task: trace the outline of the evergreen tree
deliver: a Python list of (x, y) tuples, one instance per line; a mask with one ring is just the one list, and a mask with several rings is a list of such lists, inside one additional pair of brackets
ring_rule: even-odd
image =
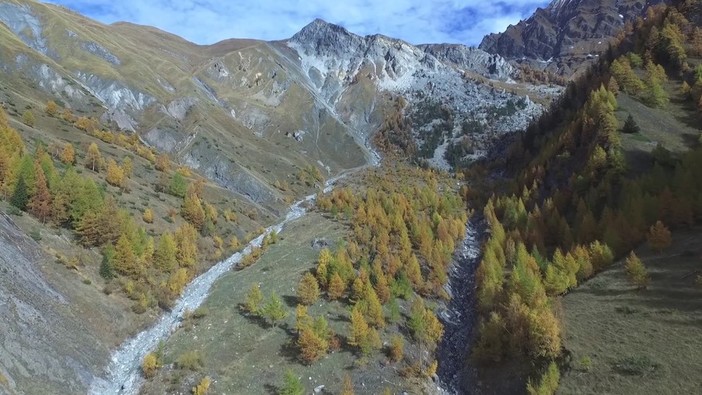
[(113, 264), (113, 260), (115, 255), (115, 248), (111, 245), (107, 245), (103, 251), (103, 255), (100, 267), (99, 273), (104, 279), (109, 280), (115, 277)]
[(26, 210), (27, 204), (29, 200), (29, 193), (24, 174), (20, 174), (19, 179), (18, 179), (11, 198), (10, 203), (14, 206), (21, 210)]
[(169, 193), (175, 196), (180, 197), (185, 197), (188, 188), (187, 183), (185, 179), (180, 172), (175, 172), (170, 182), (169, 187)]
[(624, 133), (632, 134), (634, 133), (638, 133), (640, 130), (639, 126), (636, 123), (634, 119), (631, 114), (629, 114), (626, 120), (622, 129), (623, 134)]

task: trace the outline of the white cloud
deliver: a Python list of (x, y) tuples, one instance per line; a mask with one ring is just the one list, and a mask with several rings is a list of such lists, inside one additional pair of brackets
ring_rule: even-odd
[(509, 23), (513, 24), (530, 15), (536, 8), (546, 6), (548, 0), (505, 0), (501, 1), (467, 0), (403, 0), (375, 1), (364, 0), (344, 1), (311, 0), (303, 1), (292, 0), (284, 2), (268, 0), (247, 1), (197, 0), (170, 1), (166, 0), (143, 1), (139, 0), (51, 0), (51, 2), (64, 5), (90, 17), (106, 23), (125, 21), (154, 26), (201, 44), (208, 44), (229, 38), (256, 38), (270, 40), (288, 38), (315, 18), (342, 25), (354, 33), (365, 35), (379, 33), (403, 39), (415, 44), (447, 42), (477, 45), (485, 34), (504, 30)]

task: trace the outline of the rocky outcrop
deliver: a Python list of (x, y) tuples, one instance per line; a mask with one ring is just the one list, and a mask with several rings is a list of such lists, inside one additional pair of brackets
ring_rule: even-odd
[(489, 53), (480, 49), (457, 44), (425, 44), (418, 47), (439, 60), (439, 61), (453, 65), (463, 70), (471, 71), (492, 79), (501, 80), (509, 80), (514, 76), (515, 70), (513, 66), (505, 59), (498, 55)]

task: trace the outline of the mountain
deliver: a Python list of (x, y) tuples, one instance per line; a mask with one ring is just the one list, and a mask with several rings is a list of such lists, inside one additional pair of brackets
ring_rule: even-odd
[[(36, 100), (59, 98), (64, 105), (110, 122), (123, 130), (135, 131), (146, 143), (177, 158), (179, 162), (201, 171), (210, 178), (264, 206), (272, 206), (281, 196), (269, 186), (275, 181), (266, 168), (301, 168), (309, 164), (322, 167), (327, 175), (360, 165), (372, 155), (365, 146), (371, 133), (379, 127), (391, 96), (403, 96), (413, 109), (422, 106), (427, 94), (456, 113), (451, 129), (459, 130), (467, 112), (503, 106), (522, 97), (484, 85), (486, 79), (509, 82), (515, 70), (499, 56), (462, 46), (428, 45), (418, 47), (380, 35), (361, 37), (318, 19), (288, 40), (273, 42), (250, 40), (229, 40), (203, 47), (153, 28), (120, 22), (107, 27), (61, 7), (25, 1), (7, 0), (0, 3), (0, 19), (3, 23), (0, 66), (21, 92), (32, 92)], [(483, 121), (486, 134), (521, 129), (542, 107), (527, 100), (526, 110), (511, 114), (506, 122)], [(414, 127), (416, 141), (423, 143), (422, 124)], [(444, 163), (440, 149), (435, 162)], [(429, 147), (430, 159), (437, 147)], [(236, 152), (222, 147), (239, 147)], [(272, 174), (282, 178), (283, 171)]]
[(544, 9), (538, 8), (531, 17), (507, 28), (504, 32), (488, 34), (478, 47), (490, 53), (498, 54), (510, 60), (524, 60), (538, 68), (542, 68), (568, 75), (580, 69), (582, 65), (607, 49), (608, 41), (618, 33), (624, 25), (643, 15), (648, 7), (663, 2), (659, 0), (554, 0)]
[[(11, 214), (0, 221), (3, 251), (0, 269), (19, 279), (14, 282), (0, 280), (0, 295), (10, 320), (1, 324), (5, 341), (0, 348), (0, 393), (82, 393), (108, 361), (108, 351), (153, 322), (162, 308), (167, 310), (188, 281), (250, 240), (283, 217), (292, 201), (318, 192), (325, 180), (380, 160), (371, 143), (380, 128), (391, 134), (406, 132), (392, 141), (417, 148), (411, 154), (424, 163), (444, 168), (481, 156), (505, 134), (525, 128), (528, 122), (542, 112), (551, 91), (514, 82), (515, 69), (500, 56), (458, 45), (415, 45), (380, 35), (358, 36), (338, 26), (317, 19), (289, 39), (271, 42), (233, 39), (202, 47), (155, 28), (121, 22), (106, 26), (63, 7), (29, 0), (0, 0), (0, 102), (3, 107), (0, 132), (20, 136), (25, 145), (0, 140), (0, 183), (3, 199), (0, 209)], [(61, 212), (54, 221), (37, 220), (23, 205), (8, 205), (25, 176), (20, 167), (23, 161), (33, 178), (34, 161), (47, 167), (49, 198), (59, 206), (57, 185), (66, 182), (71, 196), (89, 189), (95, 193), (90, 200), (107, 208), (66, 218)], [(200, 213), (200, 221), (196, 262), (164, 270), (149, 264), (166, 233), (175, 234)], [(141, 258), (120, 261), (144, 266), (143, 271), (111, 273), (109, 247), (120, 239), (143, 243), (131, 250)], [(111, 242), (89, 242), (78, 232), (96, 224), (82, 221), (105, 213), (107, 219), (99, 225), (124, 224)], [(85, 165), (93, 144), (103, 156), (95, 165)], [(62, 150), (70, 143), (75, 149), (75, 159), (62, 160)], [(109, 178), (129, 167), (127, 181), (117, 183)], [(391, 115), (404, 119), (402, 125), (387, 126)], [(159, 165), (160, 154), (166, 154), (166, 166)], [(6, 173), (7, 151), (12, 171)], [(186, 207), (196, 207), (188, 220)], [(57, 331), (56, 338), (46, 333), (47, 328)], [(206, 210), (192, 196), (188, 183)], [(54, 339), (47, 345), (34, 339)]]

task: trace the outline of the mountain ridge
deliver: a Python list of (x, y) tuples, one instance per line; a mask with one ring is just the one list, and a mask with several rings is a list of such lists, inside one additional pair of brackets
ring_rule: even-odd
[(569, 76), (582, 69), (607, 48), (608, 41), (626, 24), (643, 15), (650, 6), (667, 1), (663, 0), (609, 0), (605, 1), (585, 0), (553, 0), (546, 8), (539, 8), (528, 18), (507, 27), (504, 32), (487, 34), (478, 47), (488, 52), (501, 55), (510, 60), (525, 61), (533, 67), (555, 71)]

